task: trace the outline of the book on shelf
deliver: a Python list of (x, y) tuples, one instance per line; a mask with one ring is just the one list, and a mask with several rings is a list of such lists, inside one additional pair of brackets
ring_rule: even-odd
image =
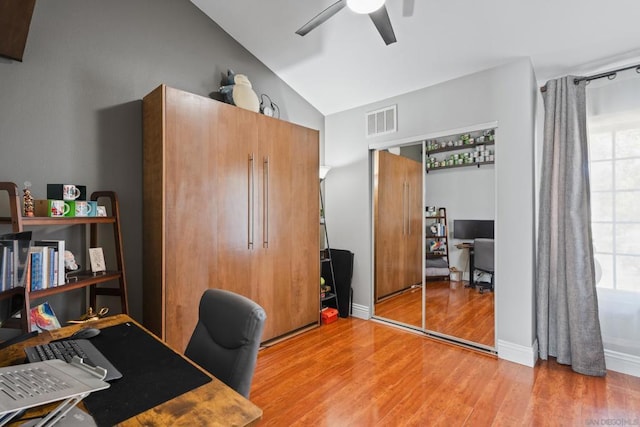
[(0, 235), (0, 292), (9, 290), (18, 287), (24, 287), (31, 291), (35, 291), (66, 284), (64, 264), (65, 240), (32, 240), (32, 231), (24, 232)]
[(30, 262), (31, 278), (30, 291), (36, 291), (44, 289), (43, 284), (43, 269), (44, 247), (32, 247), (30, 253)]
[(26, 271), (29, 258), (29, 251), (32, 232), (26, 232), (4, 234), (0, 236), (0, 290), (5, 291), (17, 287), (23, 286), (26, 278)]
[[(49, 253), (49, 257), (53, 257), (52, 262), (49, 267), (49, 287), (59, 286), (65, 284), (65, 275), (64, 262), (65, 244), (65, 240), (38, 240), (33, 243), (34, 246), (50, 247)], [(53, 251), (53, 255), (51, 255), (51, 251)]]
[(12, 269), (13, 249), (13, 241), (0, 241), (0, 290), (4, 291), (10, 289), (12, 286), (12, 274), (11, 267)]
[(41, 273), (42, 283), (40, 289), (45, 289), (49, 288), (49, 273), (50, 257), (49, 248), (43, 246), (42, 253), (42, 269)]

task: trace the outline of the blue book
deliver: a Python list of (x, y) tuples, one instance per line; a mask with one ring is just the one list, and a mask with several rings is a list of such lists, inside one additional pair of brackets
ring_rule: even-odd
[(35, 291), (43, 289), (43, 251), (41, 247), (33, 247), (31, 255), (31, 291)]

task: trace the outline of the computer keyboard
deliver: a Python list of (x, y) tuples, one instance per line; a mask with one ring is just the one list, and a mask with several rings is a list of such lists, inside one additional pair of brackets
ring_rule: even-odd
[(24, 348), (29, 362), (36, 362), (40, 361), (58, 359), (70, 362), (74, 355), (80, 357), (84, 363), (93, 366), (99, 366), (107, 370), (106, 382), (123, 377), (122, 375), (91, 342), (85, 339), (70, 339), (66, 340), (56, 341), (45, 344)]
[(88, 358), (86, 354), (75, 341), (60, 341), (58, 342), (50, 343), (46, 345), (42, 345), (34, 346), (41, 360), (45, 360), (60, 359), (70, 363), (74, 355), (76, 355), (83, 359), (85, 363), (95, 366), (95, 364)]

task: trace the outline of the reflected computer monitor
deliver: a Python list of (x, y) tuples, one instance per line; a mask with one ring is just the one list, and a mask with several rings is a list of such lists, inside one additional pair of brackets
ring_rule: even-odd
[(455, 239), (468, 240), (472, 240), (476, 238), (487, 238), (494, 239), (494, 220), (454, 220), (453, 236)]

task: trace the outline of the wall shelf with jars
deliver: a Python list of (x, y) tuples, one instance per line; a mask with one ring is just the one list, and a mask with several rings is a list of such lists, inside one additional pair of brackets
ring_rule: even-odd
[[(494, 164), (495, 158), (495, 129), (486, 129), (475, 132), (439, 138), (426, 141), (426, 172), (459, 167), (463, 167), (487, 165)], [(440, 155), (447, 152), (452, 152), (447, 155)]]

